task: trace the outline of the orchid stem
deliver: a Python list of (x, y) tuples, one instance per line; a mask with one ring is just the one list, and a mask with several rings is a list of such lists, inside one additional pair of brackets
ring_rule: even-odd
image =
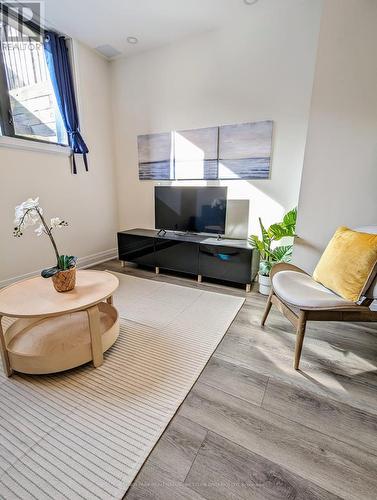
[(38, 208), (36, 208), (36, 210), (41, 220), (46, 232), (49, 237), (54, 249), (56, 255), (57, 261), (57, 265), (59, 268), (59, 259), (60, 255), (56, 244), (54, 239), (52, 235), (52, 233), (50, 229), (46, 223), (44, 218), (40, 212)]
[(59, 267), (59, 259), (60, 255), (57, 246), (53, 237), (52, 232), (46, 223), (44, 218), (38, 208), (32, 207), (34, 208), (29, 208), (24, 214), (22, 218), (18, 227), (21, 228), (25, 218), (27, 214), (31, 211), (36, 210), (41, 221), (44, 227), (46, 233), (49, 237), (54, 249), (57, 260), (57, 267)]

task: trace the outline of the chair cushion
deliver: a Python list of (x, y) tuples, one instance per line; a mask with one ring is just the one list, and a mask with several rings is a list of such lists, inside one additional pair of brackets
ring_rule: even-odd
[(298, 308), (313, 309), (325, 309), (355, 305), (352, 301), (345, 300), (315, 281), (310, 275), (295, 271), (286, 270), (278, 272), (273, 276), (272, 283), (274, 291), (283, 301)]
[(377, 269), (377, 235), (363, 232), (354, 231), (345, 227), (339, 227), (324, 252), (313, 274), (315, 280), (345, 299), (356, 302), (364, 295), (371, 284)]

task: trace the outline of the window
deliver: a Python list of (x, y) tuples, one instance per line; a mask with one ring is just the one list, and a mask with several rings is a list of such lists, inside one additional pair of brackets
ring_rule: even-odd
[(28, 26), (24, 25), (20, 28), (19, 19), (14, 20), (9, 16), (4, 16), (0, 21), (0, 119), (1, 135), (67, 145), (68, 143), (67, 136), (60, 112), (58, 108), (45, 58), (43, 43), (39, 35)]

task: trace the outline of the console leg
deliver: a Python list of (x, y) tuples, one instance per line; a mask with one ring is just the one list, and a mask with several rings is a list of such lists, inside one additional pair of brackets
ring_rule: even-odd
[(251, 284), (246, 284), (246, 293), (252, 292), (251, 291)]
[(160, 272), (160, 268), (159, 267), (155, 267), (155, 273), (157, 276)]
[(121, 267), (124, 268), (125, 266), (125, 261), (121, 261)]
[(202, 275), (198, 275), (197, 278), (198, 283), (202, 283)]

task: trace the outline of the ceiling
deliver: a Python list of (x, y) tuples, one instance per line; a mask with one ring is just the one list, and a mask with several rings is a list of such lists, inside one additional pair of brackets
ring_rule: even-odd
[[(250, 15), (254, 9), (258, 9), (264, 0), (260, 0), (254, 5), (246, 5), (244, 0), (63, 0), (45, 0), (45, 12), (44, 16), (47, 25), (77, 39), (92, 48), (105, 45), (109, 45), (118, 51), (122, 56), (129, 55), (167, 44), (188, 37), (219, 28), (238, 15)], [(139, 39), (138, 44), (132, 45), (126, 41), (129, 36)], [(256, 0), (245, 0), (252, 3)]]

